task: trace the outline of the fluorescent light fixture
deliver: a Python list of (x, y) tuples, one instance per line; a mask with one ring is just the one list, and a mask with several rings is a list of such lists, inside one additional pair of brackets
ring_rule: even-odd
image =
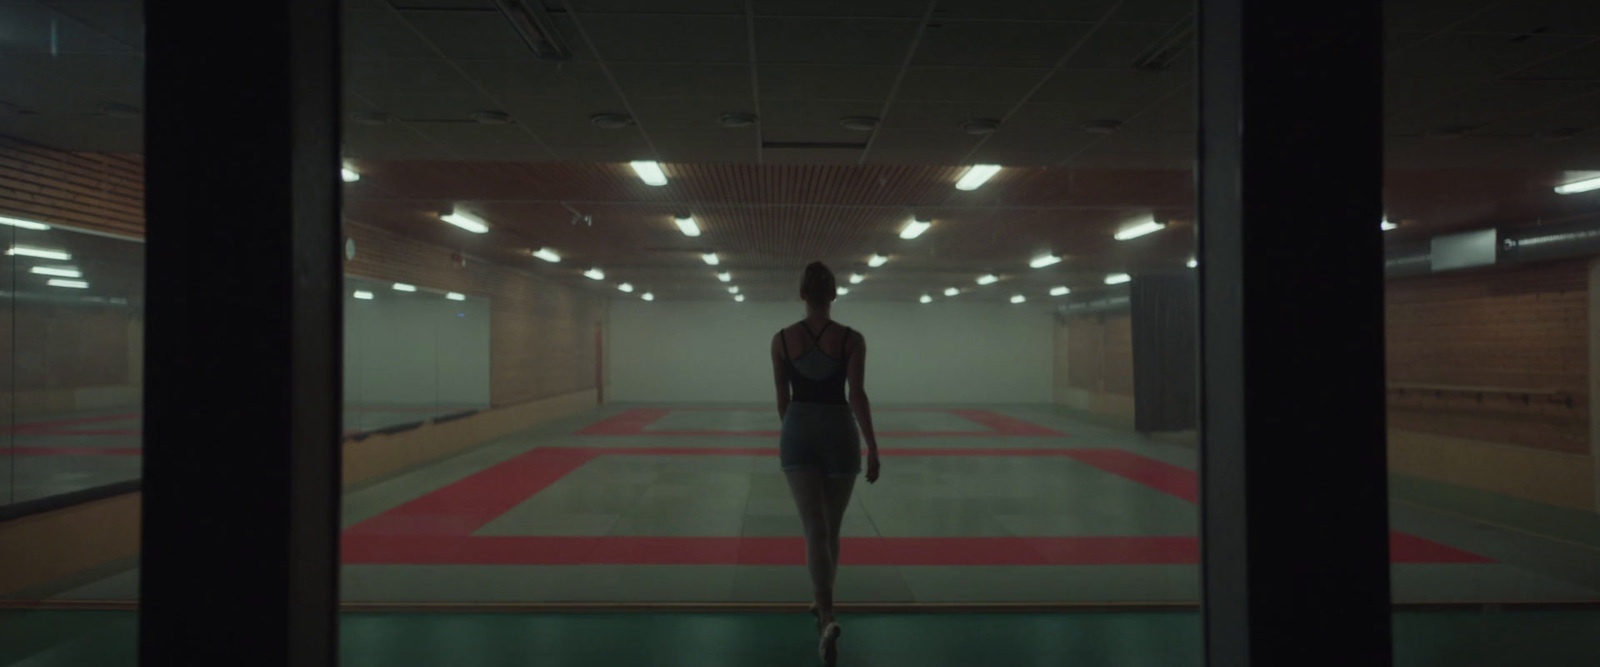
[(925, 304), (931, 303), (933, 299), (930, 295), (925, 294), (920, 297), (920, 303)]
[(1019, 294), (1011, 297), (1010, 302), (1014, 304), (1020, 304), (1026, 302), (1026, 297)]
[(417, 287), (410, 284), (395, 282), (392, 286), (393, 290), (405, 292), (417, 292)]
[(1398, 228), (1397, 224), (1390, 221), (1385, 217), (1380, 223), (1380, 231), (1389, 231)]
[(1195, 268), (1199, 265), (1197, 259), (1191, 258), (1186, 265), (1189, 268)]
[(629, 164), (644, 183), (653, 186), (662, 186), (667, 183), (667, 179), (659, 164), (655, 161), (634, 161)]
[(8, 255), (33, 257), (43, 259), (62, 261), (69, 261), (72, 257), (70, 253), (60, 250), (46, 249), (27, 246), (13, 246), (7, 252)]
[(716, 253), (707, 253), (702, 255), (703, 261), (709, 265), (714, 266), (719, 265), (720, 259)]
[(1600, 189), (1600, 176), (1561, 185), (1554, 188), (1555, 193), (1566, 195), (1586, 192)]
[(903, 227), (900, 233), (900, 238), (909, 240), (917, 238), (931, 227), (931, 221), (924, 221), (913, 218)]
[(654, 297), (653, 293), (649, 292), (644, 292), (640, 298), (645, 301), (653, 301)]
[(8, 217), (0, 216), (0, 224), (22, 229), (41, 231), (47, 231), (51, 229), (50, 225), (39, 222)]
[(489, 232), (489, 227), (482, 219), (465, 212), (455, 211), (450, 214), (440, 216), (440, 220), (474, 233), (482, 234)]
[(1067, 287), (1063, 286), (1053, 287), (1049, 292), (1050, 296), (1062, 296), (1070, 294), (1071, 290)]
[(555, 263), (560, 262), (561, 258), (559, 254), (548, 248), (540, 248), (540, 249), (532, 253), (533, 256), (548, 262)]
[(861, 274), (857, 273), (850, 276), (849, 281), (852, 284), (859, 284), (865, 280), (865, 276)]
[(986, 286), (998, 282), (999, 278), (992, 274), (986, 274), (976, 279), (977, 284)]
[(881, 267), (889, 261), (888, 257), (876, 254), (874, 254), (869, 258), (868, 263), (869, 267), (876, 268)]
[(455, 301), (462, 301), (466, 300), (466, 296), (464, 294), (453, 292), (449, 292), (445, 295), (447, 299)]
[(90, 286), (86, 281), (57, 278), (46, 281), (48, 286), (79, 289), (85, 289)]
[(74, 267), (33, 267), (29, 272), (33, 274), (67, 278), (82, 278), (81, 271)]
[(731, 286), (726, 289), (731, 294), (737, 294), (740, 292), (740, 288), (737, 286)]
[(977, 189), (1002, 169), (1000, 165), (984, 164), (970, 166), (966, 173), (958, 181), (955, 186), (959, 190), (969, 191)]
[(736, 295), (734, 298), (735, 301), (741, 303), (745, 301), (745, 296), (741, 294), (742, 295)]
[(619, 290), (626, 293), (630, 293), (634, 291), (634, 287), (629, 283), (622, 283), (617, 286)]
[(1035, 268), (1044, 268), (1059, 263), (1062, 257), (1051, 254), (1046, 254), (1035, 258), (1030, 261), (1030, 267)]
[(960, 290), (955, 287), (949, 287), (944, 291), (944, 295), (950, 297), (958, 296), (960, 294)]
[(341, 175), (342, 181), (347, 183), (359, 181), (361, 177), (359, 173), (347, 167), (343, 167), (341, 170)]
[(603, 280), (605, 276), (604, 272), (598, 268), (591, 268), (583, 273), (584, 276), (594, 280)]
[(694, 237), (700, 236), (701, 232), (696, 220), (691, 216), (676, 218), (675, 221), (680, 230), (685, 236)]
[(1105, 277), (1104, 282), (1108, 285), (1113, 285), (1126, 283), (1131, 281), (1131, 275), (1123, 273), (1121, 274), (1110, 274)]
[(361, 300), (371, 300), (375, 298), (374, 292), (363, 290), (357, 290), (352, 293), (353, 298)]
[(730, 282), (732, 277), (730, 272), (722, 272), (717, 274), (717, 279), (722, 282)]
[(849, 294), (850, 292), (849, 288), (843, 287), (837, 287), (836, 292), (837, 296), (844, 296)]
[(1133, 239), (1160, 231), (1166, 227), (1166, 223), (1152, 220), (1121, 230), (1114, 235), (1114, 239), (1123, 241)]

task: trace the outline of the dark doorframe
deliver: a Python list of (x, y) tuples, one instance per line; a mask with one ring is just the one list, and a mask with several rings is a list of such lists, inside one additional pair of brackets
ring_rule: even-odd
[(230, 5), (230, 29), (199, 25), (194, 3), (146, 2), (146, 78), (147, 314), (140, 637), (140, 662), (150, 666), (246, 665), (318, 667), (335, 665), (340, 461), (341, 309), (339, 162), (340, 4), (334, 0), (292, 0)]
[(1364, 0), (1308, 6), (1274, 0), (1208, 0), (1200, 5), (1199, 268), (1201, 272), (1203, 572), (1207, 663), (1213, 667), (1256, 665), (1384, 665), (1391, 664), (1385, 454), (1382, 251), (1381, 2)]

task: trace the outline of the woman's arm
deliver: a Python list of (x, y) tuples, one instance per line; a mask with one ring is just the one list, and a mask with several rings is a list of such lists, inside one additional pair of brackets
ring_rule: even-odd
[(864, 375), (866, 348), (864, 336), (854, 331), (850, 345), (848, 373), (849, 393), (849, 402), (865, 438), (868, 449), (867, 471), (866, 478), (870, 484), (878, 479), (880, 470), (878, 448), (873, 424), (869, 399), (864, 389)]
[(787, 376), (787, 360), (781, 347), (782, 341), (777, 337), (784, 335), (781, 330), (771, 341), (770, 349), (777, 395), (777, 407), (781, 422), (785, 418), (787, 409), (791, 399), (790, 387)]

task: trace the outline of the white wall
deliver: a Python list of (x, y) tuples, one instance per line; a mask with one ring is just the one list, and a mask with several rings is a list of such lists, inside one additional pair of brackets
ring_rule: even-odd
[[(473, 297), (465, 301), (446, 301), (441, 295), (428, 293), (401, 293), (374, 286), (362, 286), (352, 282), (345, 296), (344, 384), (346, 404), (376, 406), (432, 406), (463, 407), (488, 406), (490, 394), (490, 312), (488, 300)], [(356, 300), (349, 295), (355, 289), (369, 289), (376, 295), (374, 300)]]
[[(931, 304), (842, 301), (835, 306), (834, 318), (866, 335), (869, 348), (866, 389), (876, 404), (1048, 403), (1051, 399), (1053, 358), (1052, 317), (1049, 311), (1029, 305), (936, 302)], [(775, 399), (768, 345), (776, 331), (803, 318), (803, 305), (720, 302), (650, 302), (619, 300), (611, 302), (611, 382), (607, 400), (647, 402), (768, 403)]]

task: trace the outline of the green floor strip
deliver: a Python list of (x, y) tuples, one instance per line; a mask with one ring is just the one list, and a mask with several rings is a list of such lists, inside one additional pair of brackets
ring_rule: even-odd
[[(817, 664), (810, 616), (798, 614), (396, 614), (356, 613), (342, 615), (341, 659), (343, 667), (475, 667), (493, 665), (805, 666)], [(1081, 667), (1201, 666), (1200, 616), (1189, 613), (1085, 613), (1077, 614), (867, 614), (846, 616), (840, 665), (916, 665), (928, 667), (984, 665), (1073, 665)], [(1600, 653), (1600, 611), (1410, 612), (1395, 615), (1396, 665), (1440, 667), (1591, 667)], [(129, 612), (52, 611), (0, 613), (0, 665), (7, 667), (135, 667), (136, 615)]]

